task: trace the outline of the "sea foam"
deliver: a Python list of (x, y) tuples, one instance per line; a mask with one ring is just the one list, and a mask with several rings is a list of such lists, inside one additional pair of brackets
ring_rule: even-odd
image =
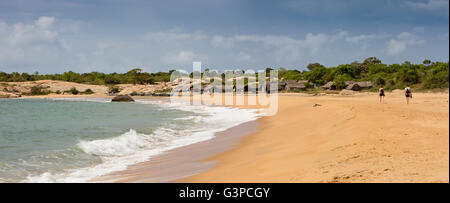
[[(103, 163), (90, 167), (69, 170), (65, 173), (58, 174), (44, 173), (38, 176), (29, 176), (24, 182), (87, 182), (92, 181), (96, 178), (113, 172), (125, 170), (130, 165), (149, 160), (152, 157), (172, 149), (207, 140), (213, 138), (215, 133), (225, 130), (243, 123), (255, 120), (258, 118), (257, 110), (243, 109), (217, 106), (195, 105), (191, 105), (184, 103), (171, 103), (162, 101), (146, 100), (136, 100), (137, 103), (144, 104), (152, 104), (164, 109), (172, 109), (193, 112), (197, 115), (180, 118), (176, 120), (193, 120), (196, 124), (188, 127), (170, 126), (161, 127), (157, 129), (150, 134), (145, 134), (139, 133), (132, 129), (119, 136), (107, 139), (95, 140), (88, 141), (82, 140), (76, 145), (84, 152), (101, 158)], [(106, 102), (103, 100), (101, 101), (97, 100), (94, 102)]]
[(148, 136), (144, 134), (139, 134), (134, 130), (130, 128), (130, 131), (123, 134), (121, 136), (109, 139), (88, 141), (80, 141), (77, 146), (85, 152), (92, 155), (101, 156), (121, 156), (130, 154), (135, 152), (140, 149), (145, 148), (149, 143)]

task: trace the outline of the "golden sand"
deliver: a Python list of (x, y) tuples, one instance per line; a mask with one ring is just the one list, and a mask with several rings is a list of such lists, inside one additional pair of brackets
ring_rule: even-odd
[(316, 97), (294, 96), (279, 96), (279, 112), (274, 116), (261, 118), (257, 121), (260, 125), (260, 130), (241, 140), (236, 148), (204, 160), (204, 162), (214, 161), (219, 164), (205, 172), (178, 181), (183, 182), (449, 182), (449, 93), (416, 93), (410, 105), (406, 105), (405, 98), (401, 92), (386, 94), (385, 104), (379, 104), (377, 94), (360, 94), (356, 96), (324, 96)]

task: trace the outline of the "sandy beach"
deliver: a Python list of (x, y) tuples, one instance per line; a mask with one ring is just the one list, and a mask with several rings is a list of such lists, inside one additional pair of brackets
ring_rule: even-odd
[[(415, 93), (411, 105), (406, 105), (402, 92), (387, 93), (385, 104), (379, 104), (377, 96), (373, 93), (362, 93), (352, 96), (329, 95), (325, 96), (312, 96), (304, 94), (280, 94), (279, 99), (279, 109), (277, 115), (262, 118), (217, 134), (214, 139), (169, 151), (146, 162), (131, 166), (127, 170), (111, 174), (94, 181), (135, 182), (317, 182), (328, 183), (351, 182), (449, 182), (449, 97), (448, 93)], [(242, 108), (256, 108), (253, 106), (245, 106)]]
[(179, 180), (179, 182), (449, 182), (449, 93), (416, 93), (411, 104), (406, 106), (402, 92), (387, 93), (385, 104), (379, 104), (377, 95), (369, 93), (352, 96), (323, 96), (319, 97), (291, 96), (279, 96), (279, 113), (271, 117), (264, 117), (258, 120), (260, 130), (241, 140), (237, 148), (203, 160), (207, 162), (214, 162), (218, 163), (215, 167), (197, 175)]

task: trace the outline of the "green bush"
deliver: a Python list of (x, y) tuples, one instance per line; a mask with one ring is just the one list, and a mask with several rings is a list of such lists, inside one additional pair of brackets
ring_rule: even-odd
[[(420, 87), (424, 89), (445, 88), (449, 86), (449, 62), (433, 62), (429, 60), (424, 60), (423, 64), (413, 64), (409, 62), (388, 65), (383, 63), (378, 59), (374, 57), (370, 57), (361, 62), (353, 62), (349, 64), (342, 64), (335, 67), (326, 67), (317, 63), (309, 65), (309, 71), (305, 66), (302, 71), (298, 70), (288, 70), (284, 68), (279, 68), (279, 79), (284, 78), (284, 80), (307, 80), (312, 84), (323, 85), (330, 81), (336, 81), (338, 88), (344, 88), (345, 80), (360, 81), (371, 81), (376, 86), (384, 85), (385, 89), (392, 89), (403, 88), (408, 83), (415, 87)], [(192, 73), (181, 73), (171, 70), (167, 72), (148, 73), (139, 68), (135, 68), (125, 73), (104, 73), (94, 72), (81, 74), (70, 71), (59, 74), (49, 74), (39, 75), (38, 71), (33, 74), (13, 72), (11, 73), (0, 72), (0, 82), (17, 82), (41, 80), (57, 80), (80, 83), (104, 85), (111, 85), (108, 89), (108, 93), (112, 94), (116, 94), (120, 92), (119, 87), (114, 86), (117, 84), (151, 84), (159, 82), (169, 82), (172, 73), (188, 76), (192, 76)], [(49, 92), (35, 87), (32, 94), (45, 94)], [(247, 84), (249, 80), (245, 79), (243, 83)], [(273, 68), (267, 68), (266, 73), (270, 70)], [(1, 86), (7, 86), (6, 83), (0, 85)], [(223, 78), (225, 74), (221, 74)], [(89, 94), (88, 90), (85, 94)]]
[(378, 73), (378, 74), (371, 76), (370, 82), (371, 80), (375, 86), (385, 86), (387, 83), (386, 78), (388, 77), (387, 74), (382, 73)]
[(428, 73), (428, 76), (424, 84), (424, 89), (443, 88), (448, 88), (449, 86), (449, 69), (448, 62), (445, 66), (445, 64), (439, 64)]
[(69, 92), (74, 95), (78, 95), (79, 93), (79, 91), (74, 87), (70, 89)]
[(120, 92), (120, 88), (116, 86), (110, 86), (108, 89), (108, 93), (113, 94), (119, 93)]
[(322, 66), (321, 66), (313, 69), (312, 71), (308, 72), (305, 73), (306, 79), (308, 79), (309, 82), (313, 83), (317, 83), (321, 85), (325, 84), (327, 82), (324, 78), (324, 77), (327, 73), (330, 70)]
[(28, 95), (47, 95), (51, 93), (52, 92), (48, 90), (44, 90), (46, 89), (40, 86), (33, 86), (30, 91), (30, 93), (25, 94)]
[(333, 82), (336, 87), (336, 88), (340, 89), (344, 89), (346, 86), (345, 82), (348, 81), (352, 80), (352, 77), (346, 74), (342, 74), (344, 75), (339, 75), (335, 77)]
[(285, 80), (300, 80), (302, 79), (302, 75), (299, 71), (295, 70), (287, 70), (283, 72), (279, 75), (282, 76), (279, 78), (283, 78)]
[(85, 94), (93, 94), (94, 93), (91, 89), (87, 89), (82, 93)]

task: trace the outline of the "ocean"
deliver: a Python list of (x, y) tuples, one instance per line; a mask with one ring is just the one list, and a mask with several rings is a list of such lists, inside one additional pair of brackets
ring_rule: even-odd
[(157, 155), (169, 150), (213, 138), (215, 133), (257, 119), (258, 115), (255, 110), (242, 109), (214, 106), (197, 106), (184, 103), (171, 103), (167, 100), (155, 99), (138, 100), (134, 103), (111, 103), (108, 99), (74, 98), (72, 99), (0, 99), (0, 182), (87, 182), (95, 178), (112, 172), (124, 170), (130, 165), (146, 161)]

